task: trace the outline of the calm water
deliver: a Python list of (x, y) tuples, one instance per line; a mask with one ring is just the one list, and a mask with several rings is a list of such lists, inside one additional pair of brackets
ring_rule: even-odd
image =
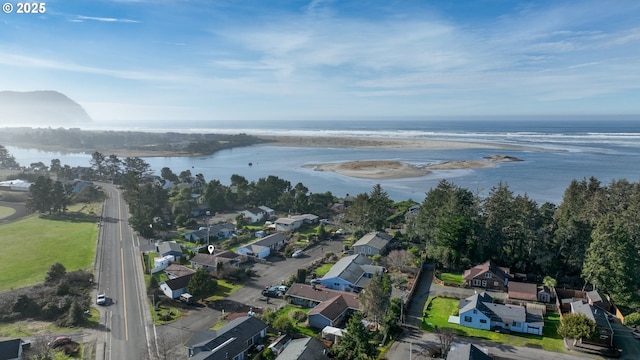
[[(226, 122), (181, 124), (179, 128), (167, 123), (155, 124), (154, 129), (139, 123), (135, 130), (236, 133), (310, 136), (315, 135), (373, 137), (384, 136), (423, 139), (442, 139), (475, 141), (541, 147), (547, 151), (524, 151), (489, 149), (431, 151), (399, 150), (371, 150), (328, 148), (294, 148), (271, 146), (257, 146), (227, 150), (205, 157), (144, 158), (158, 174), (165, 165), (177, 173), (188, 168), (193, 174), (202, 173), (207, 180), (217, 179), (228, 185), (231, 174), (239, 174), (251, 181), (274, 174), (293, 183), (301, 182), (313, 192), (329, 191), (338, 196), (371, 191), (373, 184), (380, 183), (394, 200), (410, 199), (421, 201), (428, 190), (443, 178), (485, 196), (499, 181), (506, 182), (516, 194), (527, 194), (540, 203), (547, 202), (560, 203), (564, 191), (571, 180), (594, 176), (606, 184), (612, 180), (624, 178), (637, 183), (640, 179), (640, 165), (636, 164), (640, 154), (640, 121), (589, 120), (584, 121), (464, 121), (430, 122), (419, 121), (389, 122)], [(328, 172), (317, 172), (301, 166), (306, 164), (371, 159), (401, 160), (418, 166), (454, 160), (478, 160), (497, 153), (519, 157), (525, 162), (501, 163), (496, 168), (436, 171), (422, 177), (405, 179), (383, 180), (355, 179)], [(6, 147), (23, 166), (39, 161), (49, 164), (51, 159), (56, 158), (71, 166), (89, 166), (90, 155), (49, 152)]]

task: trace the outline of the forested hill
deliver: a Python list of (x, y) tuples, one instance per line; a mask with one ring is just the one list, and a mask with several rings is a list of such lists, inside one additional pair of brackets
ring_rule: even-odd
[(85, 124), (93, 122), (92, 118), (88, 114), (83, 107), (63, 94), (55, 91), (36, 91), (26, 92), (0, 91), (0, 123), (7, 124), (29, 126), (50, 125), (55, 124), (55, 126), (67, 126)]
[(171, 132), (163, 133), (136, 132), (126, 131), (99, 131), (83, 130), (75, 128), (68, 129), (60, 128), (5, 128), (0, 133), (0, 144), (47, 150), (92, 152), (97, 151), (107, 154), (113, 154), (123, 156), (165, 156), (169, 153), (173, 156), (207, 155), (223, 149), (257, 144), (266, 141), (256, 137), (244, 134), (231, 135), (227, 134), (188, 134)]

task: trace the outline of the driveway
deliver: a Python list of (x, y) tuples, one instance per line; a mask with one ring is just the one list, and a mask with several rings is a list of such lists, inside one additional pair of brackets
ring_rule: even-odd
[(245, 310), (249, 308), (259, 311), (269, 308), (275, 310), (285, 305), (285, 300), (270, 298), (269, 304), (262, 300), (261, 290), (268, 285), (275, 285), (287, 280), (292, 274), (296, 274), (298, 269), (306, 268), (314, 261), (323, 257), (326, 252), (340, 253), (343, 248), (343, 241), (327, 241), (319, 243), (306, 250), (304, 256), (299, 258), (273, 258), (273, 265), (255, 263), (252, 268), (258, 276), (247, 282), (244, 287), (225, 299), (214, 303), (211, 307), (195, 307), (180, 319), (170, 324), (156, 327), (160, 357), (175, 359), (186, 359), (186, 351), (183, 345), (190, 337), (198, 331), (208, 329), (216, 325), (222, 317), (223, 312), (229, 314), (239, 309)]

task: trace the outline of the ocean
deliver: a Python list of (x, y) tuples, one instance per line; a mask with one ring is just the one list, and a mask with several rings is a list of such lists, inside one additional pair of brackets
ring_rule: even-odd
[[(500, 182), (506, 183), (515, 194), (526, 194), (540, 204), (545, 202), (560, 203), (565, 190), (572, 180), (595, 177), (605, 185), (615, 179), (626, 179), (632, 182), (640, 181), (640, 121), (590, 118), (586, 120), (508, 120), (388, 121), (261, 121), (208, 122), (196, 121), (188, 123), (164, 122), (112, 125), (110, 129), (117, 130), (166, 131), (216, 133), (240, 133), (270, 135), (351, 137), (374, 137), (453, 140), (535, 147), (543, 150), (468, 149), (464, 150), (404, 150), (325, 148), (299, 148), (264, 145), (224, 150), (210, 156), (188, 157), (144, 158), (158, 175), (162, 167), (169, 167), (176, 173), (189, 169), (194, 174), (202, 173), (207, 180), (218, 179), (224, 184), (228, 184), (232, 174), (239, 174), (251, 181), (271, 175), (286, 179), (294, 185), (300, 181), (312, 192), (331, 192), (337, 196), (367, 192), (378, 182), (392, 199), (422, 201), (427, 191), (444, 179), (485, 197)], [(362, 160), (397, 160), (416, 165), (426, 165), (457, 160), (478, 160), (496, 154), (504, 154), (522, 159), (522, 162), (498, 163), (496, 168), (438, 170), (421, 177), (384, 180), (356, 179), (329, 172), (319, 172), (302, 166), (309, 164)], [(71, 166), (89, 166), (90, 154), (50, 152), (6, 146), (22, 166), (39, 161), (49, 164), (51, 159), (57, 158)]]

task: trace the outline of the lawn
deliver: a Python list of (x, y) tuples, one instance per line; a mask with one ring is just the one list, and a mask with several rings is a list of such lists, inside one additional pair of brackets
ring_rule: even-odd
[(441, 280), (446, 283), (450, 284), (454, 284), (463, 285), (464, 281), (461, 274), (445, 273), (441, 273), (439, 276), (440, 280)]
[(12, 215), (15, 213), (15, 209), (14, 209), (10, 207), (0, 206), (0, 219), (2, 219)]
[(320, 277), (324, 276), (330, 270), (334, 264), (328, 263), (329, 264), (325, 264), (319, 267), (314, 271), (317, 276)]
[(470, 328), (461, 326), (456, 324), (448, 323), (448, 319), (450, 315), (457, 315), (459, 300), (455, 299), (436, 297), (431, 300), (426, 311), (426, 316), (422, 325), (423, 329), (428, 330), (434, 330), (435, 326), (442, 328), (444, 327), (453, 329), (461, 336), (469, 337), (516, 346), (540, 347), (549, 351), (560, 352), (564, 352), (564, 348), (561, 337), (555, 332), (560, 322), (558, 313), (549, 313), (545, 318), (543, 336), (539, 336), (527, 334), (510, 335), (498, 333), (491, 331)]
[(21, 288), (44, 282), (46, 274), (53, 263), (61, 262), (69, 272), (80, 269), (89, 270), (92, 266), (95, 254), (98, 229), (93, 207), (88, 207), (79, 213), (72, 213), (52, 219), (41, 218), (36, 215), (32, 215), (11, 223), (0, 225), (0, 275), (0, 291)]
[(229, 296), (237, 291), (245, 285), (239, 284), (233, 284), (225, 280), (218, 280), (217, 283), (218, 284), (215, 293), (210, 297), (206, 299), (207, 302), (211, 302), (223, 299)]

